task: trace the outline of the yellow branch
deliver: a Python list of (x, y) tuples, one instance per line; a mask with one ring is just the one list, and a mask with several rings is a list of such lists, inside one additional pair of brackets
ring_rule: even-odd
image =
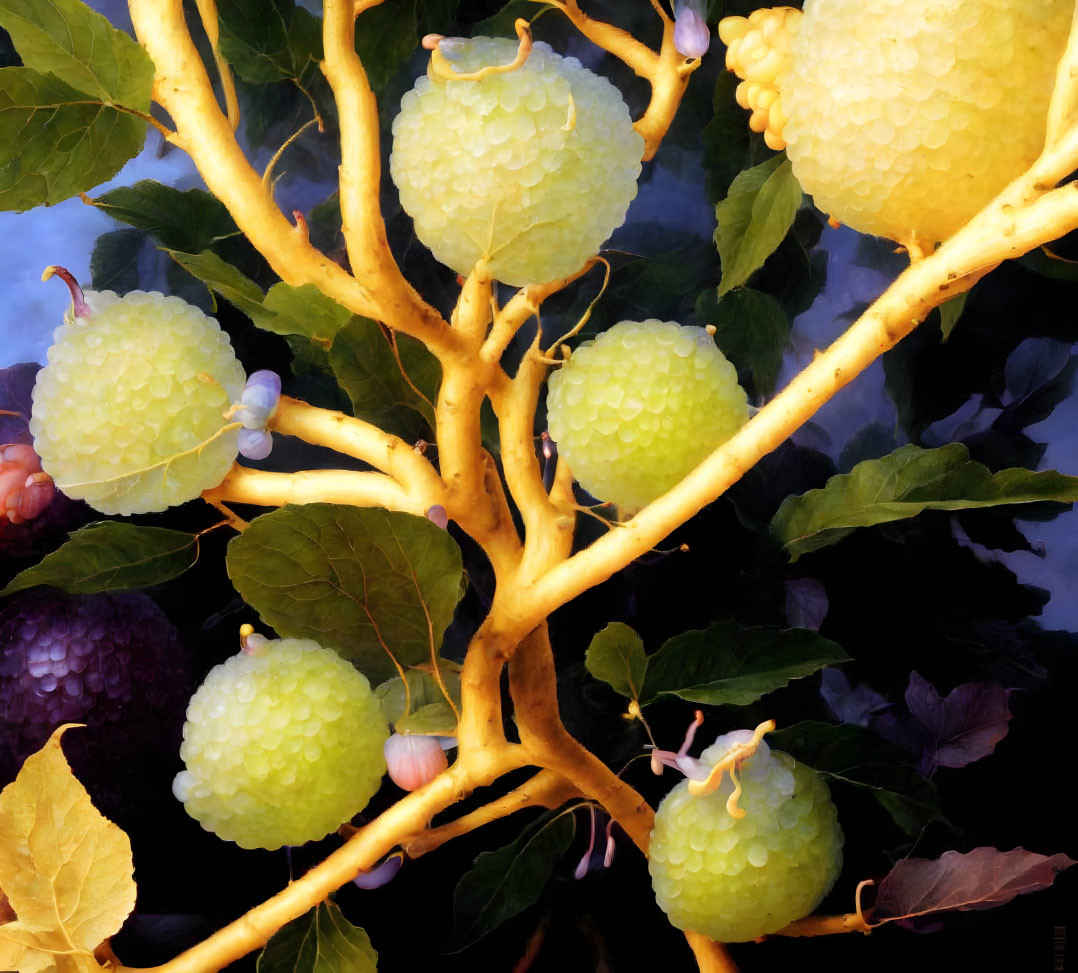
[(374, 4), (355, 5), (354, 0), (323, 0), (323, 38), (325, 57), (322, 68), (333, 92), (338, 111), (342, 159), (339, 171), (342, 229), (353, 273), (376, 297), (380, 311), (377, 317), (393, 329), (422, 338), (440, 355), (439, 347), (454, 347), (441, 315), (423, 300), (403, 276), (389, 248), (380, 207), (381, 157), (377, 103), (353, 43), (357, 12)]
[(379, 507), (423, 516), (430, 505), (412, 497), (392, 478), (382, 473), (330, 470), (305, 471), (285, 474), (255, 470), (236, 465), (218, 486), (203, 493), (203, 499), (211, 503), (238, 503), (278, 507), (289, 503), (298, 504), (321, 502), (368, 507)]
[(170, 113), (178, 132), (170, 139), (188, 152), (211, 192), (226, 206), (240, 229), (284, 281), (297, 286), (309, 282), (352, 312), (382, 320), (394, 328), (424, 341), (438, 354), (455, 343), (446, 323), (423, 303), (404, 300), (400, 280), (366, 277), (361, 283), (309, 243), (304, 232), (296, 229), (278, 208), (260, 175), (252, 168), (238, 144), (228, 119), (220, 110), (213, 89), (184, 20), (182, 0), (129, 0), (129, 8), (137, 37), (155, 63), (154, 99)]
[(196, 0), (197, 9), (212, 50), (225, 99), (227, 118), (233, 131), (237, 130), (240, 120), (237, 94), (230, 67), (219, 49), (219, 31), (218, 14), (215, 0)]

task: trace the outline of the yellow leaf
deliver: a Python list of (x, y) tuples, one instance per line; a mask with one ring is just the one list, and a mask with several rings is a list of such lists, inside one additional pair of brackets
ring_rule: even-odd
[(41, 750), (27, 758), (16, 779), (0, 792), (0, 885), (18, 920), (0, 926), (0, 969), (14, 969), (24, 973), (82, 973), (100, 968), (91, 955), (96, 947), (118, 931), (133, 908), (136, 894), (131, 847), (126, 833), (98, 813), (85, 789), (72, 773), (60, 747), (61, 734), (73, 724), (59, 727)]

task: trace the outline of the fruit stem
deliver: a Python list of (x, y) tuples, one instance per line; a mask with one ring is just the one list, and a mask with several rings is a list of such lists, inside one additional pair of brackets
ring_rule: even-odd
[(514, 27), (519, 39), (518, 51), (513, 61), (502, 65), (488, 65), (477, 71), (466, 73), (457, 72), (440, 49), (440, 40), (431, 47), (430, 70), (433, 80), (452, 81), (480, 81), (491, 75), (511, 72), (522, 67), (531, 53), (533, 42), (529, 21), (519, 17), (515, 22)]
[(51, 265), (43, 271), (41, 278), (43, 282), (47, 281), (55, 275), (61, 279), (68, 287), (71, 295), (74, 317), (89, 319), (92, 315), (92, 311), (86, 302), (81, 287), (70, 271), (58, 265)]

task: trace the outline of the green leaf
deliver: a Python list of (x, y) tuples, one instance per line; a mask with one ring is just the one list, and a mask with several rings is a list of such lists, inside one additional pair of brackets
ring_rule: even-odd
[(137, 288), (139, 283), (138, 263), (140, 250), (149, 237), (144, 231), (131, 229), (120, 229), (100, 235), (95, 242), (90, 261), (91, 278), (94, 291), (112, 290), (122, 294)]
[(168, 249), (168, 253), (181, 266), (248, 316), (257, 327), (281, 335), (300, 335), (324, 344), (332, 340), (337, 331), (352, 318), (352, 313), (322, 293), (312, 284), (296, 286), (281, 282), (274, 285), (265, 295), (257, 284), (210, 249), (194, 254)]
[(107, 105), (117, 104), (149, 114), (154, 67), (148, 55), (129, 35), (113, 27), (106, 18), (79, 0), (0, 0), (0, 21), (9, 33), (25, 67), (43, 74), (51, 74), (73, 88)]
[(716, 203), (726, 196), (734, 179), (747, 167), (751, 167), (760, 155), (770, 155), (770, 150), (759, 146), (757, 140), (752, 139), (747, 123), (747, 113), (736, 103), (735, 92), (740, 80), (732, 72), (722, 71), (716, 81), (712, 103), (714, 116), (701, 133), (702, 162), (707, 176), (707, 189), (710, 202)]
[(274, 317), (258, 324), (265, 329), (283, 335), (301, 335), (323, 343), (332, 341), (337, 332), (353, 319), (352, 312), (325, 295), (312, 284), (296, 286), (281, 282), (270, 288), (266, 295), (263, 306), (265, 310), (272, 313)]
[(644, 678), (648, 663), (642, 639), (629, 625), (615, 621), (595, 635), (586, 651), (585, 665), (589, 673), (596, 678), (607, 683), (619, 694), (639, 700), (644, 684)]
[(364, 66), (372, 89), (375, 93), (379, 93), (418, 45), (419, 39), (415, 0), (387, 0), (380, 5), (362, 12), (356, 20), (355, 39), (356, 49)]
[(971, 460), (967, 448), (960, 443), (931, 449), (907, 445), (882, 458), (860, 462), (849, 473), (831, 477), (823, 488), (786, 498), (772, 520), (771, 530), (794, 559), (803, 554), (833, 544), (855, 529), (912, 517), (927, 509), (956, 510), (1045, 501), (1069, 503), (1078, 500), (1078, 479), (1052, 471), (1037, 472), (1016, 467), (993, 474), (983, 465)]
[(943, 342), (947, 341), (961, 317), (970, 292), (964, 292), (938, 306)]
[(354, 414), (410, 441), (429, 435), (435, 421), (433, 403), (436, 399), (441, 372), (439, 362), (420, 342), (398, 333), (395, 337), (400, 363), (386, 334), (376, 322), (358, 316), (335, 335), (329, 359), (337, 380), (352, 401)]
[(53, 205), (96, 186), (114, 176), (144, 145), (146, 122), (83, 94), (57, 78), (25, 67), (0, 68), (0, 209), (20, 212), (42, 205)]
[(74, 532), (62, 546), (16, 576), (0, 594), (6, 595), (38, 585), (49, 585), (69, 593), (82, 594), (149, 586), (169, 581), (188, 570), (198, 558), (198, 536), (180, 531), (141, 526), (113, 521), (92, 524)]
[(793, 679), (807, 676), (827, 665), (846, 661), (850, 658), (837, 644), (806, 629), (781, 630), (777, 627), (746, 627), (729, 619), (715, 623), (703, 631), (691, 631), (668, 640), (659, 651), (649, 657), (642, 702), (652, 702), (661, 695), (674, 695), (689, 701), (715, 705), (749, 705), (769, 692), (787, 685)]
[(781, 306), (771, 295), (740, 286), (724, 295), (716, 304), (713, 291), (704, 292), (697, 304), (698, 317), (716, 327), (715, 342), (737, 368), (741, 384), (751, 389), (758, 399), (766, 398), (774, 389), (790, 331), (789, 321)]
[(917, 772), (910, 762), (909, 755), (866, 729), (852, 724), (835, 725), (814, 721), (805, 721), (767, 735), (767, 741), (773, 748), (787, 752), (829, 779), (869, 790), (905, 833), (917, 836), (928, 822), (934, 820), (944, 821), (934, 786)]
[(293, 0), (217, 0), (221, 52), (242, 79), (258, 84), (300, 79), (311, 64), (322, 59), (321, 21), (305, 9), (296, 6)]
[(802, 190), (792, 172), (792, 166), (783, 154), (739, 174), (731, 185), (727, 197), (716, 205), (717, 228), (714, 236), (722, 264), (722, 276), (718, 289), (719, 297), (745, 282), (777, 248), (791, 227), (802, 200)]
[(375, 683), (397, 673), (389, 653), (404, 667), (427, 663), (440, 645), (459, 596), (462, 567), (460, 550), (449, 534), (423, 517), (383, 510), (317, 503), (286, 507), (258, 517), (228, 545), (227, 570), (239, 594), (282, 636), (312, 638), (351, 659)]
[(376, 973), (378, 956), (364, 930), (351, 924), (331, 899), (320, 903), (309, 912), (282, 927), (269, 941), (259, 955), (256, 967), (257, 973)]
[(226, 208), (216, 197), (201, 189), (181, 191), (153, 180), (142, 180), (132, 185), (116, 188), (96, 198), (93, 202), (111, 217), (151, 234), (166, 248), (188, 254), (198, 254), (222, 239), (236, 236), (239, 232)]
[(515, 37), (514, 25), (517, 18), (533, 21), (542, 13), (555, 8), (541, 0), (509, 0), (498, 13), (476, 23), (471, 29), (471, 36)]
[(463, 945), (470, 945), (501, 924), (535, 903), (552, 875), (555, 865), (568, 849), (575, 835), (575, 823), (571, 814), (560, 814), (552, 819), (548, 817), (529, 828), (515, 841), (495, 851), (479, 854), (471, 870), (462, 877), (454, 892), (454, 917)]
[(418, 31), (421, 35), (432, 32), (436, 33), (448, 34), (450, 28), (454, 26), (460, 0), (425, 0), (416, 7), (419, 18)]
[[(456, 727), (456, 719), (436, 680), (430, 671), (419, 669), (411, 669), (406, 672), (408, 691), (406, 695), (404, 681), (399, 675), (380, 684), (375, 691), (387, 720), (399, 732), (405, 731), (452, 735)], [(451, 661), (439, 659), (439, 666), (442, 682), (459, 711), (460, 703), (460, 667)], [(437, 726), (421, 729), (428, 726), (432, 719), (439, 721)]]

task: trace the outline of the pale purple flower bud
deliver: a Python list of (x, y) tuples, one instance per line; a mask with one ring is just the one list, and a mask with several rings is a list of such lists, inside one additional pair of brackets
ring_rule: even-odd
[(281, 380), (278, 374), (270, 370), (260, 370), (251, 374), (248, 378), (242, 394), (241, 401), (243, 407), (237, 415), (246, 430), (263, 430), (276, 409), (281, 391)]
[(356, 886), (362, 889), (370, 890), (379, 888), (385, 885), (396, 876), (403, 864), (403, 854), (395, 853), (378, 865), (368, 871), (360, 872), (353, 881)]
[(238, 448), (239, 453), (248, 459), (257, 460), (265, 459), (270, 453), (273, 445), (272, 434), (263, 430), (255, 430), (244, 428), (239, 431)]
[(423, 786), (448, 767), (448, 760), (439, 737), (411, 734), (394, 734), (389, 737), (384, 746), (384, 753), (390, 778), (403, 790), (413, 791)]
[(710, 32), (705, 19), (705, 0), (675, 0), (674, 5), (675, 22), (674, 41), (677, 51), (688, 58), (700, 58), (708, 51), (710, 44)]

